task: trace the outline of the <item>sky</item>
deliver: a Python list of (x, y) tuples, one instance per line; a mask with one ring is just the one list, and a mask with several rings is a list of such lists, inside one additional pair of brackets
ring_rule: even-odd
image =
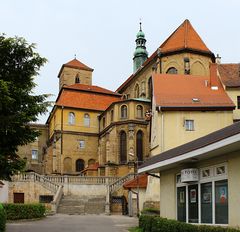
[[(159, 0), (150, 0), (146, 1), (140, 0), (68, 0), (0, 0), (0, 33), (4, 33), (10, 37), (16, 36), (23, 37), (30, 43), (36, 43), (36, 51), (49, 61), (40, 69), (40, 74), (36, 79), (37, 86), (35, 90), (35, 94), (54, 94), (49, 100), (54, 101), (58, 93), (58, 73), (62, 65), (73, 59), (75, 55), (81, 62), (94, 69), (93, 76), (93, 84), (115, 91), (133, 72), (133, 57), (136, 35), (139, 30), (139, 21), (142, 20), (142, 27), (147, 40), (146, 44), (149, 57), (185, 19), (189, 19), (191, 23), (208, 47), (215, 55), (219, 54), (222, 58), (222, 63), (240, 63), (240, 32), (239, 28), (240, 16), (240, 0), (169, 0), (165, 1)], [(47, 115), (39, 117), (39, 123), (46, 123)]]

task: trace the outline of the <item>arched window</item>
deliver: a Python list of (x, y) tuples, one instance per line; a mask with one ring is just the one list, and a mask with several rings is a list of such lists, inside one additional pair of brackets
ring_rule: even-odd
[(85, 164), (84, 160), (80, 159), (79, 158), (76, 162), (76, 172), (80, 172), (80, 171), (84, 170), (85, 166)]
[(80, 79), (78, 73), (75, 78), (75, 83), (80, 83)]
[(73, 112), (69, 112), (68, 117), (68, 122), (70, 125), (74, 125), (75, 123), (75, 114)]
[(167, 74), (177, 74), (178, 72), (178, 71), (175, 67), (171, 67), (167, 70)]
[(121, 131), (120, 134), (120, 145), (119, 143), (120, 147), (120, 163), (126, 163), (127, 159), (127, 142), (126, 133), (125, 131)]
[(137, 105), (137, 118), (143, 118), (143, 107), (141, 105)]
[(128, 106), (125, 105), (121, 106), (121, 118), (127, 118), (127, 107)]
[(138, 98), (139, 98), (140, 94), (139, 91), (140, 93), (139, 86), (140, 85), (136, 84), (134, 92), (135, 96), (133, 97)]
[(89, 127), (90, 125), (90, 118), (89, 114), (85, 113), (87, 114), (84, 114), (84, 125), (85, 127)]
[(148, 98), (151, 99), (152, 97), (152, 77), (150, 77), (148, 81)]
[(136, 149), (138, 160), (139, 161), (143, 161), (143, 133), (140, 129), (137, 133), (136, 144)]

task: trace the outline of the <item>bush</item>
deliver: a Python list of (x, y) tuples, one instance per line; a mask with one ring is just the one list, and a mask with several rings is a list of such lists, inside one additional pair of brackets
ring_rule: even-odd
[(6, 210), (7, 220), (11, 220), (26, 219), (40, 218), (44, 217), (45, 213), (46, 210), (44, 205), (42, 204), (37, 203), (35, 204), (4, 204), (5, 212)]
[(159, 217), (160, 213), (160, 210), (155, 208), (144, 208), (141, 213), (141, 214), (148, 215), (158, 215)]
[(172, 220), (155, 216), (143, 215), (141, 215), (139, 219), (139, 227), (141, 228), (143, 232), (239, 232), (240, 230), (232, 228), (226, 227), (213, 226), (199, 225), (194, 225), (181, 222), (174, 220)]
[(0, 232), (4, 232), (6, 227), (6, 214), (4, 209), (2, 205), (0, 203)]

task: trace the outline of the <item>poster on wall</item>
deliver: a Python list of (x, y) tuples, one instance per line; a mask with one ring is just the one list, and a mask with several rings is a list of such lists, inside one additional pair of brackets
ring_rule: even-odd
[(203, 193), (202, 203), (211, 203), (211, 193), (210, 192), (207, 192)]
[(219, 187), (219, 189), (220, 203), (224, 204), (222, 203), (226, 203), (227, 199), (227, 189), (224, 185), (223, 187)]
[(180, 202), (181, 204), (185, 203), (185, 193), (186, 192), (182, 191), (180, 193)]
[(197, 198), (196, 189), (191, 189), (190, 192), (190, 203), (196, 203), (197, 202)]

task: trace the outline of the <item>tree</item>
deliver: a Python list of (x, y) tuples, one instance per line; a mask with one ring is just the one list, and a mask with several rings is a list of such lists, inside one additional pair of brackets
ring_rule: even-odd
[(35, 44), (28, 44), (25, 39), (19, 37), (9, 38), (4, 35), (0, 35), (0, 179), (8, 180), (13, 175), (24, 168), (25, 163), (23, 159), (17, 155), (18, 146), (25, 145), (28, 143), (33, 142), (39, 134), (39, 132), (29, 127), (29, 122), (36, 122), (38, 115), (46, 112), (48, 105), (46, 101), (47, 95), (36, 95), (32, 92), (35, 86), (34, 79), (41, 67), (46, 61), (46, 59), (41, 57), (35, 50)]

